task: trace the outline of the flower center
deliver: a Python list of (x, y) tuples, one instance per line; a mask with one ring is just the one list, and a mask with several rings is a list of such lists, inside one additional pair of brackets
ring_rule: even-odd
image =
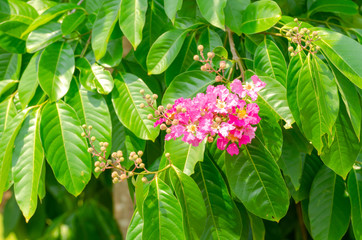
[(252, 83), (246, 82), (245, 86), (244, 87), (245, 89), (250, 91), (254, 89), (254, 84)]
[(196, 129), (197, 131), (197, 126), (195, 124), (191, 124), (186, 127), (187, 131), (191, 133), (195, 133)]
[(241, 110), (239, 110), (237, 114), (238, 118), (241, 119), (245, 118), (247, 115), (245, 110), (243, 109)]
[(234, 135), (229, 133), (228, 138), (230, 141), (234, 142), (238, 140), (238, 138), (234, 136)]
[(216, 106), (220, 109), (224, 109), (226, 107), (226, 103), (225, 102), (218, 99), (217, 98), (217, 102)]

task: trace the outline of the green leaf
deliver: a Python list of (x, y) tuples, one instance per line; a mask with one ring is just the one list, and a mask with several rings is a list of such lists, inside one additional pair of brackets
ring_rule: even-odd
[(335, 134), (334, 139), (330, 147), (325, 146), (321, 155), (321, 158), (324, 163), (337, 174), (341, 176), (346, 179), (347, 175), (352, 168), (357, 158), (361, 148), (360, 144), (353, 130), (353, 128), (349, 119), (347, 113), (343, 104), (341, 104), (339, 115), (335, 123), (336, 130)]
[(207, 86), (213, 84), (215, 81), (215, 76), (210, 73), (197, 70), (182, 73), (176, 77), (174, 79), (166, 90), (162, 100), (162, 104), (166, 106), (168, 104), (174, 104), (175, 100), (181, 97), (186, 98), (190, 98), (195, 97), (197, 93), (206, 91)]
[(86, 18), (84, 11), (77, 11), (73, 13), (69, 15), (68, 15), (64, 18), (61, 26), (61, 30), (64, 35), (70, 34), (75, 30), (76, 30), (79, 25), (83, 23), (83, 22)]
[(185, 174), (173, 165), (172, 168), (169, 173), (170, 173), (170, 178), (173, 188), (180, 203), (183, 211), (184, 231), (186, 235), (186, 239), (199, 239), (204, 229), (207, 214), (206, 211), (205, 203), (199, 188), (193, 179)]
[(286, 79), (287, 67), (286, 62), (282, 53), (276, 44), (272, 41), (268, 39), (264, 38), (264, 42), (260, 43), (255, 52), (254, 62), (254, 66), (256, 73), (269, 76), (277, 80), (284, 86), (286, 86)]
[(64, 42), (56, 42), (46, 48), (42, 53), (40, 57), (38, 69), (38, 80), (40, 85), (43, 90), (49, 97), (52, 102), (58, 100), (66, 94), (69, 88), (72, 77), (75, 67), (74, 57), (74, 53), (71, 47), (68, 43)]
[(273, 78), (264, 76), (258, 76), (262, 81), (266, 83), (266, 87), (260, 90), (258, 94), (260, 95), (257, 100), (258, 104), (259, 102), (267, 105), (268, 107), (274, 114), (278, 119), (283, 119), (286, 123), (286, 128), (290, 128), (290, 127), (294, 121), (294, 119), (292, 115), (288, 105), (286, 93), (286, 89), (280, 82)]
[(3, 114), (0, 114), (0, 140), (2, 136), (2, 135), (4, 132), (4, 131), (11, 122), (17, 113), (17, 110), (14, 104), (13, 100), (13, 96), (9, 97), (7, 99), (0, 103), (0, 112)]
[(240, 239), (242, 224), (239, 212), (235, 204), (229, 194), (227, 187), (221, 174), (209, 158), (205, 154), (205, 161), (197, 163), (195, 174), (192, 176), (200, 189), (204, 200), (207, 212), (207, 217), (204, 231), (200, 239), (206, 240), (207, 239), (227, 239), (232, 240)]
[(121, 74), (116, 77), (115, 86), (112, 93), (112, 99), (113, 105), (119, 119), (125, 127), (126, 127), (131, 131), (138, 137), (142, 139), (154, 141), (158, 135), (159, 131), (159, 128), (154, 128), (154, 121), (147, 119), (148, 114), (153, 114), (153, 111), (150, 107), (146, 108), (141, 108), (138, 106), (142, 103), (145, 103), (145, 101), (140, 93), (141, 89), (145, 90), (145, 94), (153, 95), (145, 83), (135, 75), (127, 73)]
[(142, 31), (144, 27), (146, 19), (146, 13), (148, 5), (147, 0), (122, 0), (119, 13), (119, 24), (122, 31), (126, 37), (132, 45), (135, 50), (142, 40)]
[(228, 0), (226, 6), (224, 10), (225, 14), (225, 19), (226, 27), (227, 25), (230, 29), (232, 31), (239, 35), (241, 35), (242, 31), (242, 21), (239, 21), (242, 19), (243, 13), (243, 12), (250, 3), (250, 0)]
[(33, 215), (37, 207), (38, 195), (38, 190), (44, 157), (44, 154), (40, 137), (40, 107), (36, 111), (34, 110), (26, 117), (17, 137), (15, 141), (15, 148), (12, 159), (13, 161), (13, 167), (12, 167), (14, 183), (14, 191), (17, 202), (27, 222)]
[(21, 35), (24, 36), (29, 33), (33, 31), (39, 27), (49, 22), (60, 15), (65, 13), (74, 9), (80, 9), (84, 11), (85, 10), (81, 7), (75, 4), (69, 3), (62, 3), (54, 6), (50, 8), (44, 12), (33, 21), (31, 23), (27, 30)]
[(174, 24), (177, 11), (181, 9), (182, 7), (183, 0), (164, 0), (164, 8), (167, 15), (170, 20), (171, 20)]
[(4, 96), (2, 95), (4, 94), (8, 92), (9, 91), (13, 91), (14, 89), (14, 85), (15, 87), (15, 89), (19, 81), (17, 80), (1, 80), (0, 83), (0, 97)]
[(325, 63), (317, 57), (312, 57), (308, 55), (299, 74), (299, 78), (297, 88), (297, 101), (300, 113), (300, 118), (304, 134), (312, 143), (319, 153), (321, 152), (323, 146), (322, 137), (325, 134), (332, 135), (332, 128), (338, 115), (339, 103), (337, 89), (336, 85), (333, 79), (333, 75)]
[(126, 240), (142, 240), (143, 221), (143, 220), (138, 211), (139, 210), (135, 210), (132, 217), (131, 221), (128, 227), (126, 236)]
[(361, 44), (350, 38), (342, 34), (332, 31), (324, 29), (317, 28), (318, 32), (318, 36), (320, 36), (321, 40), (315, 42), (322, 50), (324, 54), (333, 64), (337, 69), (341, 72), (353, 83), (360, 88), (362, 88), (362, 69), (360, 66), (360, 58), (358, 57), (362, 55), (362, 48)]
[(278, 221), (286, 215), (289, 205), (289, 200), (288, 191), (278, 166), (270, 153), (261, 142), (257, 136), (250, 144), (242, 146), (242, 150), (239, 155), (233, 156), (226, 154), (225, 158), (226, 172), (231, 189), (249, 211), (262, 218), (273, 221)]
[[(30, 109), (28, 108), (17, 114), (6, 127), (1, 137), (0, 142), (0, 192), (1, 196), (4, 191), (6, 190), (5, 187), (7, 184), (9, 173), (11, 169), (11, 163), (13, 151), (14, 143), (17, 135), (19, 131), (26, 116)], [(0, 203), (4, 199), (0, 196)]]
[(250, 222), (250, 226), (252, 233), (253, 239), (258, 240), (265, 239), (265, 227), (263, 222), (260, 218), (249, 212), (248, 213), (249, 220)]
[(100, 94), (109, 94), (112, 90), (114, 86), (114, 82), (112, 76), (109, 71), (106, 70), (101, 66), (95, 63), (93, 65), (92, 63), (91, 69), (94, 76), (94, 84)]
[(143, 211), (145, 216), (142, 237), (142, 239), (146, 240), (165, 239), (185, 239), (183, 226), (182, 219), (182, 212), (180, 204), (174, 196), (170, 187), (165, 184), (159, 177), (156, 177), (155, 180), (150, 183), (148, 194), (144, 202)]
[(255, 2), (251, 3), (246, 9), (243, 14), (242, 21), (241, 30), (243, 33), (250, 34), (261, 32), (267, 30), (276, 24), (281, 18), (281, 11), (277, 3), (273, 1), (265, 0)]
[(352, 1), (348, 0), (317, 0), (319, 1), (315, 1), (309, 8), (308, 11), (307, 16), (310, 16), (316, 13), (321, 12), (329, 12), (347, 14), (351, 15), (358, 14), (358, 5)]
[(308, 212), (311, 226), (311, 232), (313, 239), (317, 240), (322, 239), (337, 240), (342, 238), (348, 229), (350, 214), (350, 204), (348, 198), (345, 194), (345, 186), (342, 178), (338, 176), (326, 167), (320, 168), (320, 170), (314, 180), (310, 192), (310, 199)]
[(143, 204), (146, 197), (148, 193), (149, 188), (149, 184), (143, 183), (142, 178), (145, 175), (138, 175), (136, 180), (135, 187), (136, 205), (138, 210), (137, 210), (141, 217), (144, 218), (143, 209)]
[(96, 60), (101, 59), (105, 54), (107, 49), (107, 45), (113, 29), (117, 22), (119, 9), (121, 4), (119, 0), (104, 0), (102, 5), (98, 12), (97, 17), (93, 25), (92, 36), (92, 47)]
[(351, 173), (349, 174), (348, 181), (348, 189), (351, 206), (351, 217), (353, 230), (355, 238), (359, 240), (362, 238), (362, 170), (360, 169), (352, 169)]
[(79, 88), (75, 83), (71, 85), (71, 89), (66, 96), (66, 103), (70, 105), (76, 112), (79, 119), (80, 119), (81, 125), (85, 124), (88, 126), (92, 126), (93, 128), (90, 135), (97, 137), (93, 144), (98, 147), (100, 142), (108, 142), (109, 144), (106, 150), (108, 156), (112, 147), (112, 136), (111, 119), (107, 104), (103, 96), (93, 92), (90, 92), (81, 87)]
[(167, 32), (161, 35), (154, 43), (151, 47), (149, 52), (147, 56), (147, 64), (148, 74), (159, 74), (165, 71), (171, 64), (175, 59), (180, 51), (187, 34), (189, 30), (174, 29)]
[(198, 45), (203, 45), (204, 47), (204, 53), (211, 52), (217, 47), (222, 46), (223, 46), (222, 40), (221, 40), (220, 36), (216, 32), (209, 28), (206, 28), (201, 34), (198, 41)]
[(172, 140), (165, 141), (165, 152), (171, 153), (171, 159), (173, 164), (183, 172), (188, 175), (190, 175), (194, 173), (195, 164), (199, 161), (203, 161), (203, 159), (205, 148), (205, 143), (204, 141), (199, 144), (199, 146), (195, 147), (181, 140), (181, 137), (175, 140), (171, 139)]
[(19, 94), (19, 98), (22, 108), (25, 108), (29, 103), (34, 96), (37, 88), (38, 86), (38, 78), (37, 74), (38, 68), (38, 64), (40, 57), (41, 54), (37, 53), (35, 54), (34, 54), (23, 73), (21, 78), (20, 81), (18, 89)]
[(8, 20), (10, 21), (5, 21), (0, 24), (0, 47), (11, 53), (18, 53), (22, 54), (26, 52), (25, 47), (25, 39), (21, 39), (21, 34), (27, 29), (28, 25), (22, 22), (18, 21)]
[(99, 60), (97, 61), (103, 66), (109, 68), (115, 67), (119, 65), (122, 60), (123, 53), (123, 49), (122, 45), (123, 41), (123, 37), (121, 35), (121, 37), (114, 39), (110, 39), (110, 40), (107, 46), (107, 50), (105, 55)]
[(10, 53), (0, 48), (0, 79), (11, 79), (18, 80), (20, 71), (22, 55), (18, 54)]
[(38, 51), (57, 41), (62, 38), (61, 25), (60, 23), (54, 22), (50, 22), (38, 28), (30, 33), (26, 41), (26, 48), (29, 53), (33, 53)]
[(50, 103), (45, 106), (42, 112), (41, 121), (41, 137), (47, 161), (52, 168), (56, 179), (72, 194), (76, 196), (80, 194), (90, 179), (91, 175), (91, 162), (89, 153), (87, 151), (87, 144), (85, 138), (81, 137), (83, 130), (81, 127), (81, 123), (78, 118), (75, 111), (68, 105), (61, 101), (58, 102)]
[(2, 4), (0, 11), (0, 19), (1, 21), (8, 20), (13, 20), (21, 22), (23, 22), (26, 24), (31, 24), (34, 18), (36, 18), (38, 15), (35, 9), (31, 6), (25, 2), (16, 0), (12, 0), (10, 1), (3, 1)]
[(196, 0), (197, 3), (201, 13), (204, 18), (213, 25), (224, 30), (225, 28), (225, 18), (224, 9), (227, 3), (227, 0)]
[(39, 181), (38, 191), (38, 195), (41, 202), (43, 200), (46, 194), (46, 184), (45, 180), (46, 170), (46, 163), (44, 160), (41, 168), (41, 173)]

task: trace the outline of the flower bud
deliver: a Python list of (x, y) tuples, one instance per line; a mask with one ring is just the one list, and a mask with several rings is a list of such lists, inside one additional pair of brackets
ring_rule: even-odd
[(140, 108), (144, 108), (145, 106), (144, 102), (143, 104), (142, 102), (139, 106)]
[(198, 55), (194, 55), (193, 57), (194, 61), (199, 61), (200, 59)]
[(105, 163), (103, 162), (101, 162), (99, 166), (102, 168), (106, 167), (105, 166)]
[(171, 104), (167, 104), (166, 108), (168, 109), (172, 109), (173, 105)]
[(142, 88), (140, 91), (140, 95), (141, 93), (143, 95), (145, 92), (144, 88), (143, 90)]
[(123, 155), (122, 151), (118, 150), (117, 152), (117, 156), (118, 158), (123, 156)]
[(148, 99), (150, 99), (152, 97), (148, 94), (146, 94), (145, 98)]
[(137, 154), (140, 158), (141, 157), (143, 156), (143, 151), (138, 151)]
[(155, 112), (155, 116), (159, 116), (160, 115), (160, 111), (156, 110)]
[(291, 45), (288, 49), (289, 53), (290, 52), (294, 51), (294, 49)]
[(129, 172), (128, 175), (130, 177), (132, 177), (134, 174), (134, 172)]
[(167, 134), (171, 133), (171, 128), (168, 128), (166, 131), (166, 133), (169, 133)]
[(92, 125), (89, 125), (88, 128), (90, 130), (92, 130), (93, 126), (92, 128)]
[(87, 136), (86, 135), (86, 133), (82, 132), (81, 135), (83, 137)]
[(111, 175), (112, 178), (114, 178), (118, 177), (118, 173), (115, 171), (113, 171)]
[(88, 151), (90, 153), (94, 152), (93, 151), (93, 148), (88, 148), (87, 152)]
[(203, 66), (205, 66), (206, 70), (210, 70), (211, 69), (211, 65), (208, 63), (207, 63)]
[(211, 59), (211, 58), (215, 57), (215, 53), (213, 52), (208, 52), (207, 55), (207, 57)]
[(112, 182), (115, 184), (116, 182), (117, 184), (119, 180), (116, 176), (116, 178), (113, 178)]
[(210, 136), (207, 138), (207, 140), (210, 144), (211, 143), (214, 141), (214, 138)]
[(220, 67), (221, 69), (225, 69), (226, 67), (226, 62), (225, 61), (221, 61), (220, 63)]
[(120, 178), (122, 179), (120, 180), (124, 180), (128, 177), (127, 176), (126, 174), (121, 174)]
[(121, 163), (122, 162), (124, 161), (124, 157), (120, 157), (119, 159)]
[(161, 130), (166, 130), (167, 128), (168, 127), (164, 124), (161, 124), (160, 127)]
[(164, 108), (161, 104), (158, 108), (159, 113), (160, 112), (163, 112), (164, 110)]
[(317, 31), (313, 31), (312, 34), (313, 36), (317, 36), (318, 34), (318, 32)]
[(150, 120), (153, 119), (153, 115), (152, 114), (148, 114), (147, 118)]
[(107, 162), (108, 165), (110, 165), (114, 162), (112, 160), (108, 159)]
[(146, 164), (143, 163), (139, 164), (140, 169), (141, 168), (144, 168), (146, 166), (144, 165)]
[(152, 98), (153, 96), (153, 100), (154, 98), (155, 100), (159, 97), (158, 96), (157, 94), (153, 94)]
[(93, 135), (91, 138), (91, 141), (95, 141), (96, 139), (95, 135), (94, 137)]
[(294, 22), (298, 23), (296, 22), (298, 22), (298, 18), (294, 18)]
[(93, 170), (97, 173), (101, 171), (102, 170), (98, 167), (97, 167)]
[(117, 156), (117, 153), (115, 152), (114, 152), (110, 155), (114, 158), (118, 157)]
[(316, 46), (316, 49), (317, 51), (321, 49), (320, 48), (319, 46)]
[(104, 142), (103, 145), (106, 149), (109, 145), (109, 143), (108, 142)]
[(184, 114), (187, 110), (186, 108), (182, 108), (181, 110)]
[(173, 123), (169, 120), (166, 120), (166, 125), (171, 125)]
[(294, 27), (293, 30), (294, 32), (298, 32), (299, 28), (298, 27)]
[(167, 152), (166, 154), (165, 152), (165, 156), (166, 158), (170, 158), (170, 153)]
[(103, 161), (105, 159), (103, 157), (99, 157), (98, 159), (99, 161)]
[(136, 155), (137, 154), (133, 151), (129, 154), (132, 158), (135, 154)]
[(106, 149), (103, 145), (100, 149), (102, 153), (103, 152), (107, 150)]
[(142, 159), (141, 158), (137, 158), (135, 162), (138, 164), (141, 164), (142, 163)]
[(178, 119), (174, 119), (172, 122), (172, 125), (178, 125), (179, 121)]
[(216, 117), (215, 120), (217, 123), (221, 123), (221, 121), (222, 121), (220, 117)]
[(176, 109), (177, 113), (181, 112), (182, 108), (182, 106), (178, 105), (177, 104)]
[(99, 161), (95, 161), (94, 166), (97, 167), (101, 164), (100, 163)]
[(198, 51), (200, 51), (200, 52), (204, 50), (204, 46), (202, 45), (198, 45)]
[(289, 54), (293, 57), (296, 55), (295, 52), (291, 52), (293, 53)]
[(142, 177), (142, 179), (141, 179), (143, 183), (146, 183), (148, 181), (146, 177)]
[(219, 75), (215, 77), (215, 81), (217, 82), (221, 82), (222, 80), (221, 75), (220, 77)]
[(84, 123), (82, 126), (83, 129), (86, 129), (87, 127), (86, 123), (85, 125)]
[(207, 70), (205, 65), (202, 65), (200, 69), (202, 71), (206, 71)]

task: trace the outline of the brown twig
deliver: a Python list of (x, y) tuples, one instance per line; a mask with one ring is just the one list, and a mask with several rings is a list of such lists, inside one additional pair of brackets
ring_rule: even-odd
[(231, 30), (228, 27), (227, 30), (229, 42), (230, 50), (232, 54), (234, 62), (235, 60), (240, 70), (241, 74), (241, 76), (244, 83), (245, 78), (244, 74), (244, 70), (242, 62), (240, 57), (236, 50), (234, 41), (233, 39)]
[(308, 240), (308, 235), (307, 230), (304, 223), (302, 213), (301, 204), (300, 202), (296, 204), (296, 208), (298, 219), (299, 224), (302, 235), (302, 239), (304, 240)]

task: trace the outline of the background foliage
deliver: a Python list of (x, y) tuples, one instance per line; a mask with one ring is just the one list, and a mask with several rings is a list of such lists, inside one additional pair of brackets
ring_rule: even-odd
[[(348, 0), (259, 0), (83, 0), (56, 1), (40, 0), (0, 0), (0, 192), (8, 196), (2, 213), (4, 235), (15, 234), (18, 239), (123, 239), (112, 216), (111, 193), (112, 189), (110, 173), (100, 175), (94, 172), (93, 160), (87, 151), (88, 143), (81, 136), (83, 124), (92, 125), (96, 142), (109, 142), (108, 153), (120, 149), (126, 155), (133, 151), (144, 150), (144, 163), (153, 171), (165, 166), (164, 152), (169, 152), (174, 165), (147, 184), (136, 178), (128, 180), (130, 193), (136, 195), (134, 202), (135, 209), (126, 239), (362, 239), (362, 201), (361, 138), (362, 34), (361, 2)], [(179, 140), (164, 142), (164, 136), (147, 116), (152, 110), (138, 107), (144, 101), (139, 92), (142, 88), (149, 94), (159, 94), (158, 103), (167, 104), (180, 97), (193, 97), (215, 81), (215, 75), (200, 71), (200, 63), (192, 61), (200, 43), (204, 46), (205, 52), (214, 51), (217, 59), (228, 59), (228, 67), (234, 68), (239, 62), (245, 71), (246, 81), (255, 73), (268, 85), (259, 94), (258, 102), (262, 119), (258, 126), (256, 137), (250, 145), (242, 146), (240, 155), (232, 157), (217, 149), (215, 142), (193, 147)], [(315, 54), (302, 51), (292, 57), (287, 48), (297, 46), (286, 39), (286, 30), (295, 27), (294, 17), (298, 17), (304, 28), (318, 32), (321, 39), (314, 43), (321, 49)], [(238, 67), (230, 77), (236, 77), (244, 71)], [(132, 46), (131, 52), (126, 49), (127, 40)]]

